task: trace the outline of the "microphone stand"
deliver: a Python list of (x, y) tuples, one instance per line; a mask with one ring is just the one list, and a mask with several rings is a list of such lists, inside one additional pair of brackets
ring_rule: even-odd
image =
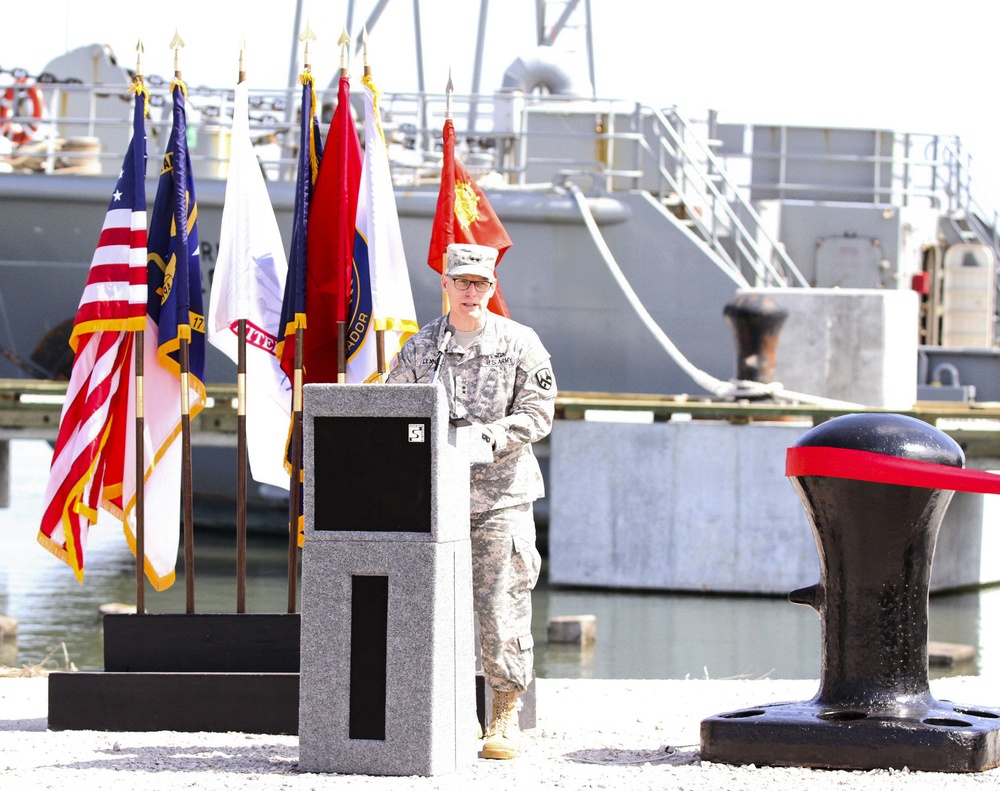
[(440, 368), (443, 361), (444, 353), (449, 340), (455, 333), (455, 328), (449, 324), (446, 329), (440, 345), (439, 345), (433, 371), (430, 382), (435, 383), (438, 377)]

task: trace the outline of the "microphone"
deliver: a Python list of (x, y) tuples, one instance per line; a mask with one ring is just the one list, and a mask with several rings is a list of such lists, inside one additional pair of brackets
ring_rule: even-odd
[(457, 331), (454, 326), (449, 323), (446, 328), (440, 346), (439, 344), (432, 375), (430, 380), (431, 384), (436, 382), (443, 359), (445, 350), (449, 340)]

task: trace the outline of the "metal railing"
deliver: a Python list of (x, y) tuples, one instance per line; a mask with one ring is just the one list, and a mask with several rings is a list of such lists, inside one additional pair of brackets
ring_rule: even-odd
[[(652, 128), (642, 139), (643, 150), (654, 162), (661, 181), (685, 207), (685, 216), (720, 257), (740, 274), (746, 266), (754, 273), (757, 286), (809, 285), (780, 243), (765, 226), (747, 198), (747, 192), (736, 185), (712, 150), (710, 140), (698, 134), (673, 108), (668, 116), (662, 111), (636, 106), (635, 113), (637, 120), (648, 114), (653, 118)], [(667, 197), (661, 185), (656, 191), (661, 199)], [(733, 254), (726, 244), (727, 240), (732, 245)]]
[(996, 254), (1000, 257), (1000, 213), (997, 208), (1000, 204), (995, 188), (982, 181), (974, 182), (972, 176), (972, 156), (962, 151), (960, 138), (949, 138), (944, 141), (941, 153), (942, 167), (947, 177), (947, 195), (954, 200), (946, 208), (951, 212), (964, 214), (970, 228), (976, 235), (978, 242), (991, 246)]
[[(722, 170), (732, 170), (737, 159), (750, 160), (754, 166), (748, 179), (734, 188), (740, 192), (784, 199), (861, 201), (869, 203), (908, 206), (929, 206), (949, 216), (965, 218), (980, 242), (991, 246), (1000, 255), (998, 197), (982, 182), (973, 182), (970, 156), (963, 151), (960, 139), (951, 135), (901, 133), (879, 130), (842, 130), (849, 132), (863, 131), (872, 135), (871, 151), (867, 153), (812, 152), (788, 145), (788, 127), (769, 127), (778, 133), (781, 141), (776, 150), (729, 152), (719, 158)], [(818, 172), (831, 165), (841, 168), (856, 167), (858, 173), (866, 175), (857, 182), (797, 181), (791, 179), (789, 173)], [(778, 173), (776, 178), (762, 179), (754, 175), (757, 169)]]
[[(997, 206), (972, 187), (969, 158), (957, 138), (928, 135), (894, 135), (867, 154), (809, 154), (786, 150), (716, 154), (711, 113), (703, 131), (673, 109), (657, 110), (637, 103), (531, 94), (453, 95), (417, 93), (383, 93), (380, 106), (393, 158), (393, 177), (400, 187), (437, 183), (440, 168), (441, 130), (449, 105), (455, 122), (463, 161), (477, 177), (490, 173), (494, 183), (524, 187), (534, 183), (560, 183), (569, 175), (585, 176), (592, 190), (646, 189), (677, 212), (730, 268), (759, 285), (809, 285), (771, 230), (762, 222), (751, 201), (760, 184), (735, 180), (733, 164), (737, 159), (776, 160), (778, 179), (764, 186), (779, 196), (804, 199), (821, 192), (827, 199), (852, 198), (854, 186), (788, 182), (786, 176), (793, 166), (809, 159), (871, 168), (870, 201), (910, 205), (919, 201), (953, 214), (964, 213), (977, 236), (1000, 253)], [(47, 173), (99, 162), (99, 172), (116, 172), (130, 134), (129, 87), (65, 83), (37, 84), (45, 96), (43, 118), (19, 115), (20, 103), (5, 120), (37, 126), (35, 145), (20, 147), (13, 158)], [(265, 172), (272, 180), (294, 179), (300, 88), (250, 91), (251, 128)], [(190, 154), (202, 172), (224, 178), (228, 148), (214, 143), (227, 134), (232, 110), (232, 90), (188, 86), (189, 129), (196, 139)], [(151, 160), (169, 132), (169, 82), (150, 78), (151, 112), (148, 124)], [(59, 140), (97, 136), (117, 128), (117, 146), (73, 150)], [(322, 121), (328, 124), (337, 95), (333, 88), (317, 89)]]

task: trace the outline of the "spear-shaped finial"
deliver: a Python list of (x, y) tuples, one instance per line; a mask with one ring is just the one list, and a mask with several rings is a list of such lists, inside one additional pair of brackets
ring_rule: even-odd
[(452, 78), (451, 69), (449, 66), (448, 79), (446, 87), (446, 118), (452, 118), (452, 96), (454, 89)]
[(239, 40), (239, 72), (238, 83), (244, 82), (246, 78), (245, 65), (245, 58), (246, 44), (245, 37), (241, 36)]
[(179, 64), (179, 52), (185, 45), (184, 41), (181, 38), (177, 29), (175, 27), (175, 33), (169, 45), (174, 51), (174, 70), (175, 78), (180, 79), (181, 77), (181, 72)]
[(136, 62), (136, 77), (141, 80), (143, 76), (142, 59), (142, 55), (144, 51), (144, 46), (141, 39), (137, 39), (136, 50), (137, 55)]
[(318, 39), (311, 27), (309, 20), (307, 19), (305, 31), (299, 36), (299, 40), (304, 43), (304, 57), (303, 55), (304, 71), (311, 71), (311, 63), (310, 42)]
[(338, 41), (338, 45), (340, 45), (341, 49), (340, 64), (341, 76), (346, 76), (348, 71), (348, 67), (349, 49), (351, 40), (346, 28), (345, 26)]
[(368, 59), (368, 36), (367, 25), (364, 25), (362, 33), (363, 59), (364, 76), (371, 76), (371, 71)]

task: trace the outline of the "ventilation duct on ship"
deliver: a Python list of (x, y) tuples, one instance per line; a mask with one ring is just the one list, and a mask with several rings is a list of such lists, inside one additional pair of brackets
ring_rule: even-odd
[(556, 95), (575, 97), (589, 97), (593, 93), (589, 78), (575, 74), (567, 54), (548, 46), (539, 46), (534, 52), (516, 58), (505, 71), (500, 90), (504, 92), (520, 91), (526, 93), (531, 93), (537, 90)]

